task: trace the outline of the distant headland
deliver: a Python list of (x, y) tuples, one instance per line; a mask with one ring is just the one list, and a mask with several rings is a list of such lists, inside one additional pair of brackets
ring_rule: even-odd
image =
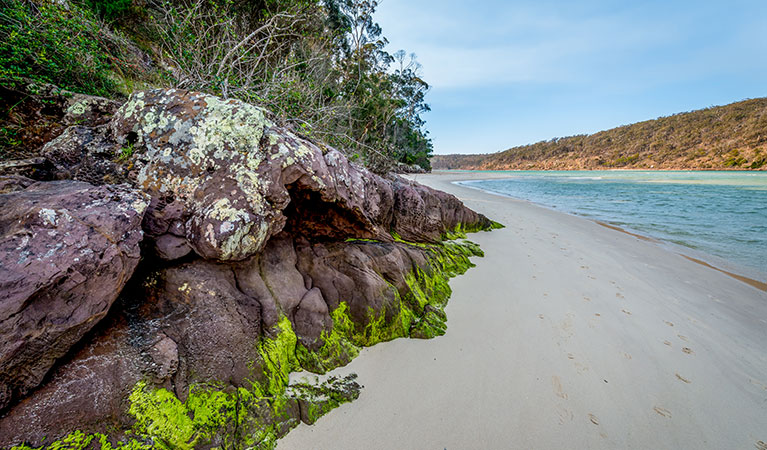
[(579, 170), (619, 168), (624, 169), (767, 170), (767, 98), (757, 98), (641, 122), (591, 134), (552, 139), (491, 154), (465, 155), (461, 154), (435, 155), (431, 161), (433, 169), (514, 170)]

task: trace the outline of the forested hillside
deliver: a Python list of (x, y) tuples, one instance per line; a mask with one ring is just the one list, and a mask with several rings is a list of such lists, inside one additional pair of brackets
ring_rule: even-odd
[(492, 154), (472, 155), (437, 155), (431, 160), (434, 169), (481, 169), (492, 170), (515, 169), (602, 169), (618, 168), (641, 169), (767, 169), (767, 98), (758, 98), (642, 122), (592, 134), (553, 139)]
[(20, 83), (49, 83), (70, 91), (121, 99), (135, 90), (153, 87), (172, 87), (200, 91), (264, 106), (273, 113), (277, 122), (311, 139), (330, 143), (377, 171), (388, 171), (394, 161), (428, 168), (432, 147), (420, 115), (429, 109), (423, 98), (429, 87), (421, 78), (415, 56), (402, 51), (390, 54), (383, 49), (388, 42), (372, 18), (378, 2), (371, 0), (0, 0), (0, 87), (3, 99), (0, 103), (0, 159), (27, 157), (34, 137), (54, 126), (24, 114), (25, 92), (20, 93)]

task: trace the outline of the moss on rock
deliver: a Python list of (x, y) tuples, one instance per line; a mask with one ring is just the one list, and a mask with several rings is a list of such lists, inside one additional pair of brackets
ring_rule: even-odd
[(465, 272), (474, 265), (468, 258), (485, 255), (478, 245), (469, 241), (447, 241), (437, 244), (414, 243), (405, 241), (395, 233), (391, 233), (396, 241), (426, 250), (428, 265), (425, 269), (415, 266), (405, 277), (406, 290), (402, 293), (389, 282), (383, 295), (390, 294), (395, 298), (388, 307), (378, 311), (368, 308), (368, 321), (364, 324), (356, 324), (352, 321), (347, 302), (342, 302), (331, 313), (333, 328), (331, 332), (322, 334), (324, 345), (315, 353), (299, 345), (298, 355), (303, 368), (321, 373), (347, 363), (357, 354), (359, 347), (369, 346), (401, 337), (430, 338), (445, 334), (447, 317), (443, 310), (451, 293), (449, 279)]
[(76, 431), (52, 443), (36, 448), (25, 445), (16, 446), (11, 450), (125, 450), (217, 448), (274, 448), (278, 439), (301, 421), (312, 424), (320, 417), (341, 404), (357, 398), (360, 388), (353, 375), (344, 379), (332, 378), (326, 381), (290, 383), (290, 373), (302, 369), (322, 373), (347, 363), (357, 356), (360, 348), (401, 337), (431, 338), (445, 334), (447, 317), (444, 310), (451, 292), (448, 280), (474, 266), (469, 257), (484, 255), (478, 245), (468, 241), (447, 241), (436, 244), (410, 243), (395, 236), (397, 241), (423, 250), (427, 261), (425, 268), (414, 266), (404, 279), (406, 288), (400, 290), (388, 282), (381, 295), (393, 298), (388, 307), (378, 311), (369, 308), (367, 323), (355, 323), (351, 317), (348, 304), (343, 302), (331, 312), (332, 330), (321, 333), (323, 344), (317, 351), (310, 351), (299, 342), (288, 317), (283, 316), (257, 345), (259, 359), (250, 363), (253, 370), (250, 386), (242, 387), (211, 383), (200, 383), (191, 385), (186, 400), (182, 401), (172, 392), (141, 380), (129, 396), (129, 413), (135, 420), (133, 427), (124, 434), (123, 441), (116, 441), (103, 434)]
[(354, 333), (354, 324), (349, 315), (347, 302), (342, 302), (331, 314), (333, 326), (330, 332), (322, 331), (321, 338), (324, 344), (316, 351), (311, 351), (304, 346), (299, 344), (296, 350), (296, 354), (301, 365), (305, 369), (315, 373), (323, 374), (333, 368), (345, 365), (357, 356), (359, 352), (359, 346), (352, 342), (350, 338)]

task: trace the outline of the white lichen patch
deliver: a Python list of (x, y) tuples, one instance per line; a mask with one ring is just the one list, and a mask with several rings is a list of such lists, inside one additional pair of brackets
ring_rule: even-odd
[(143, 99), (144, 95), (143, 91), (138, 93), (131, 95), (128, 101), (122, 106), (118, 112), (119, 115), (126, 118), (130, 118), (139, 111), (143, 110), (147, 106)]
[(57, 226), (57, 216), (56, 211), (46, 208), (41, 208), (38, 213), (39, 217), (43, 220), (43, 225), (53, 226)]
[(138, 198), (131, 203), (131, 207), (135, 210), (138, 215), (142, 215), (145, 211), (148, 206), (149, 202), (146, 200), (142, 198)]
[(49, 250), (40, 258), (38, 258), (38, 260), (51, 258), (53, 255), (63, 247), (63, 243), (57, 243), (53, 248), (49, 248)]
[(210, 207), (206, 215), (210, 218), (222, 221), (228, 221), (235, 222), (239, 221), (246, 222), (250, 217), (247, 211), (233, 207), (229, 198), (222, 198), (213, 203)]
[(230, 232), (234, 230), (235, 226), (232, 222), (227, 221), (220, 224), (219, 230), (220, 234), (225, 234)]
[(89, 108), (89, 102), (86, 100), (82, 100), (73, 104), (68, 107), (66, 113), (72, 115), (81, 115), (86, 113)]

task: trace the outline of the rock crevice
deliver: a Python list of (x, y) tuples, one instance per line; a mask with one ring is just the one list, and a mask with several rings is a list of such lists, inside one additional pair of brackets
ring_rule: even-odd
[[(272, 124), (262, 109), (237, 101), (181, 90), (154, 90), (133, 94), (107, 122), (68, 128), (44, 152), (59, 177), (73, 179), (43, 183), (18, 177), (0, 180), (0, 337), (0, 448), (24, 443), (36, 447), (50, 437), (151, 449), (157, 443), (175, 448), (269, 447), (299, 421), (309, 422), (360, 393), (353, 378), (310, 385), (288, 385), (288, 374), (302, 368), (319, 374), (349, 362), (362, 347), (398, 337), (430, 338), (445, 333), (444, 306), (450, 293), (447, 279), (468, 269), (480, 249), (467, 241), (442, 241), (466, 231), (489, 230), (498, 224), (470, 210), (452, 196), (394, 176), (383, 178), (349, 162), (338, 150), (318, 145)], [(98, 170), (120, 174), (129, 184), (108, 186)]]

